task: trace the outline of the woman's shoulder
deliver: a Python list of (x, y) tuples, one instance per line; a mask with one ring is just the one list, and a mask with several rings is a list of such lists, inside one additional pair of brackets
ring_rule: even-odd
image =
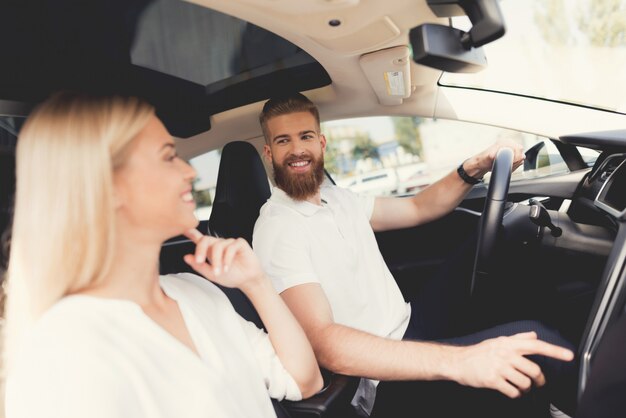
[[(13, 416), (35, 416), (39, 415), (60, 416), (64, 414), (59, 408), (70, 405), (75, 410), (88, 410), (92, 408), (113, 408), (114, 398), (111, 394), (118, 392), (120, 369), (110, 361), (115, 344), (111, 343), (97, 317), (103, 313), (96, 305), (94, 310), (93, 301), (83, 297), (67, 297), (58, 302), (41, 317), (24, 337), (8, 370), (6, 385), (6, 406)], [(74, 397), (77, 390), (82, 394), (79, 398)], [(46, 411), (50, 407), (54, 411)]]
[(222, 290), (216, 285), (204, 277), (192, 273), (184, 272), (182, 273), (171, 274), (160, 277), (160, 283), (165, 292), (176, 299), (181, 297), (185, 299), (195, 299), (210, 300), (214, 304), (221, 304), (226, 303), (230, 305), (226, 296)]
[(68, 332), (77, 333), (93, 328), (93, 321), (101, 318), (100, 298), (84, 295), (71, 295), (63, 298), (58, 301), (44, 313), (35, 323), (31, 332), (32, 338)]
[(160, 280), (162, 287), (170, 288), (174, 288), (181, 291), (198, 291), (200, 288), (204, 294), (205, 293), (212, 296), (222, 294), (221, 290), (213, 283), (207, 279), (194, 273), (186, 272), (179, 273), (171, 274), (160, 276)]
[(106, 339), (106, 331), (115, 321), (127, 316), (134, 309), (131, 304), (120, 300), (105, 300), (100, 298), (82, 295), (74, 295), (65, 297), (57, 302), (42, 315), (33, 325), (24, 337), (24, 346), (29, 347), (35, 351), (46, 351), (59, 350), (65, 353), (81, 349), (93, 350), (101, 346), (102, 339)]
[(101, 368), (100, 364), (104, 353), (107, 349), (106, 345), (107, 337), (103, 331), (106, 327), (103, 323), (102, 311), (92, 302), (98, 302), (81, 296), (71, 296), (62, 299), (45, 312), (21, 338), (11, 370), (15, 381), (22, 381), (27, 380), (31, 377), (60, 384), (59, 376), (81, 376), (85, 373), (94, 374), (95, 369)]

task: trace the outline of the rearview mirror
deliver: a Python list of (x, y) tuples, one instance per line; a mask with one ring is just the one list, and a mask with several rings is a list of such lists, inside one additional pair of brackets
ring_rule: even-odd
[(487, 62), (484, 53), (480, 47), (503, 36), (505, 32), (504, 21), (498, 5), (497, 0), (427, 0), (428, 5), (438, 17), (448, 17), (460, 15), (467, 15), (474, 26), (467, 32), (448, 26), (433, 24), (424, 24), (412, 29), (409, 36), (413, 52), (413, 58), (416, 63), (449, 72), (476, 72), (485, 67)]
[(477, 72), (486, 67), (487, 63), (486, 57), (482, 48), (472, 48), (468, 50), (463, 47), (460, 41), (461, 37), (465, 32), (451, 27), (435, 24), (424, 24), (410, 30), (409, 36), (413, 51), (413, 60), (417, 63), (444, 71), (456, 73), (470, 73)]

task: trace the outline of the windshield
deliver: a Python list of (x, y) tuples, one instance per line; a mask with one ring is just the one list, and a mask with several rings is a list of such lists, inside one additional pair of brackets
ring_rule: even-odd
[[(489, 66), (483, 71), (473, 74), (460, 74), (444, 73), (440, 80), (442, 85), (483, 89), (505, 92), (588, 106), (626, 114), (626, 0), (500, 0), (500, 7), (506, 23), (506, 33), (503, 38), (484, 46)], [(453, 18), (453, 26), (465, 30), (472, 26), (466, 18)]]

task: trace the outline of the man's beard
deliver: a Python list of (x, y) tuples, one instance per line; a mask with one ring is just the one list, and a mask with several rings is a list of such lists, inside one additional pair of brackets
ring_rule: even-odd
[[(275, 160), (272, 161), (274, 172), (274, 178), (277, 185), (281, 189), (294, 200), (305, 200), (309, 197), (317, 193), (324, 179), (324, 169), (323, 158), (315, 158), (312, 154), (309, 153), (298, 156), (293, 155), (287, 158), (281, 165), (277, 164)], [(310, 159), (311, 169), (304, 173), (291, 173), (288, 164), (303, 159)]]

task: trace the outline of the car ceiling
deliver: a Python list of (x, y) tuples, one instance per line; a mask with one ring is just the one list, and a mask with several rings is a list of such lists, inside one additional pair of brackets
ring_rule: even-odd
[[(307, 92), (308, 96), (319, 106), (322, 121), (361, 116), (396, 115), (420, 115), (430, 117), (434, 114), (437, 95), (437, 80), (442, 72), (410, 62), (412, 95), (400, 105), (388, 106), (380, 103), (360, 64), (360, 58), (365, 54), (409, 43), (408, 34), (412, 28), (426, 22), (447, 23), (447, 19), (437, 18), (424, 1), (406, 0), (392, 0), (383, 2), (375, 0), (312, 0), (302, 1), (280, 0), (243, 0), (237, 1), (191, 0), (195, 3), (230, 14), (269, 30), (297, 45), (316, 59), (330, 75), (332, 85)], [(183, 154), (195, 155), (207, 148), (205, 141), (225, 141), (236, 139), (228, 136), (235, 128), (239, 131), (237, 139), (248, 139), (258, 137), (261, 133), (256, 119), (263, 103), (257, 103), (213, 116), (213, 130), (188, 143), (179, 145)], [(333, 19), (341, 20), (341, 26), (335, 27), (328, 24)]]
[[(299, 46), (321, 63), (332, 79), (332, 85), (305, 92), (319, 107), (322, 120), (333, 120), (363, 116), (410, 115), (456, 119), (511, 128), (555, 138), (568, 133), (622, 128), (625, 116), (603, 112), (591, 112), (587, 109), (524, 97), (481, 91), (440, 87), (437, 82), (443, 72), (410, 61), (411, 96), (398, 105), (382, 105), (377, 97), (360, 64), (361, 57), (367, 54), (409, 44), (409, 30), (424, 23), (450, 24), (448, 19), (436, 17), (424, 0), (236, 0), (232, 1), (212, 0), (188, 0), (194, 3), (230, 14), (269, 30)], [(243, 140), (261, 137), (257, 116), (262, 106), (260, 102), (212, 115), (212, 129), (187, 141), (177, 142), (181, 155), (194, 156), (235, 139)], [(338, 27), (331, 27), (329, 21), (337, 18), (343, 23)], [(478, 100), (482, 106), (475, 106)]]
[[(28, 109), (58, 88), (85, 88), (106, 91), (108, 87), (122, 82), (133, 87), (131, 91), (150, 98), (164, 114), (175, 120), (176, 128), (186, 136), (194, 130), (185, 130), (186, 126), (197, 125), (196, 131), (204, 131), (212, 124), (213, 130), (192, 137), (201, 139), (196, 146), (206, 150), (206, 141), (216, 142), (259, 136), (257, 116), (264, 98), (257, 103), (217, 114), (206, 107), (196, 92), (194, 83), (175, 78), (156, 77), (146, 69), (127, 70), (137, 22), (150, 0), (109, 0), (105, 2), (72, 0), (41, 1), (10, 1), (2, 6), (4, 16), (9, 17), (0, 27), (0, 32), (6, 41), (3, 56), (9, 58), (0, 70), (0, 97), (4, 105), (0, 113), (17, 112), (7, 104), (27, 104), (16, 109)], [(401, 106), (382, 106), (360, 67), (359, 59), (362, 54), (408, 43), (408, 30), (426, 21), (447, 22), (436, 18), (424, 2), (412, 0), (390, 0), (383, 2), (372, 0), (303, 0), (295, 2), (288, 0), (236, 0), (224, 1), (200, 0), (193, 3), (235, 16), (271, 31), (297, 45), (317, 60), (329, 74), (333, 84), (310, 92), (309, 96), (318, 104), (324, 121), (346, 117), (387, 114), (423, 114), (429, 116), (433, 114), (436, 80), (441, 72), (411, 63), (413, 95)], [(167, 91), (168, 102), (159, 101), (160, 94), (151, 94), (154, 90)], [(337, 27), (328, 25), (331, 19), (340, 19), (341, 25)], [(214, 114), (208, 122), (206, 114)], [(199, 119), (207, 121), (204, 127)], [(191, 148), (186, 154), (195, 153)]]
[[(0, 27), (0, 36), (4, 39), (3, 56), (9, 58), (0, 65), (0, 114), (24, 114), (37, 102), (59, 87), (86, 86), (105, 88), (121, 81), (133, 92), (148, 98), (156, 105), (167, 126), (178, 138), (177, 143), (180, 154), (187, 159), (231, 141), (258, 138), (261, 134), (257, 116), (269, 91), (243, 91), (257, 102), (224, 111), (219, 108), (220, 103), (206, 103), (200, 93), (204, 91), (199, 84), (128, 65), (137, 22), (150, 0), (106, 0), (86, 2), (82, 0), (10, 0), (1, 6), (5, 22)], [(603, 115), (595, 124), (585, 122), (590, 118), (565, 116), (575, 123), (568, 133), (559, 123), (559, 108), (540, 109), (528, 99), (496, 97), (492, 107), (497, 112), (490, 114), (478, 108), (467, 90), (445, 93), (437, 84), (441, 71), (419, 65), (409, 59), (410, 96), (393, 105), (382, 105), (361, 64), (362, 56), (369, 54), (382, 66), (390, 64), (384, 52), (377, 58), (378, 52), (409, 44), (409, 30), (425, 22), (448, 24), (448, 19), (437, 18), (423, 0), (189, 0), (188, 2), (234, 16), (277, 34), (304, 50), (322, 65), (330, 78), (331, 84), (305, 92), (319, 106), (322, 120), (332, 120), (351, 117), (387, 115), (411, 115), (460, 119), (510, 127), (555, 137), (561, 134), (612, 128), (624, 120), (615, 116), (609, 125)], [(267, 84), (273, 89), (288, 88), (290, 79), (285, 76), (279, 83)], [(73, 51), (67, 47), (66, 40), (75, 37), (76, 30), (84, 41), (73, 45)], [(341, 20), (340, 26), (330, 26), (330, 20)], [(553, 120), (546, 122), (545, 114), (554, 115)], [(452, 98), (462, 105), (451, 106)], [(222, 96), (220, 102), (229, 100), (229, 96)], [(512, 124), (511, 114), (517, 114)]]

